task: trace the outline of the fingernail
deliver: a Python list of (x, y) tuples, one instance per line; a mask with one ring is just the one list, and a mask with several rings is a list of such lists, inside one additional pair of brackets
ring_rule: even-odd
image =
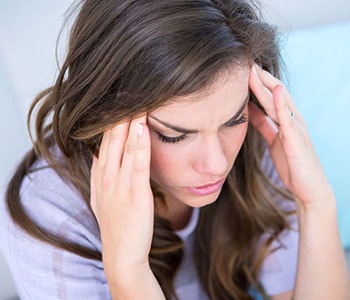
[(142, 136), (143, 134), (144, 129), (142, 124), (138, 123), (137, 126), (137, 132), (138, 136)]
[(257, 76), (257, 71), (255, 67), (255, 65), (253, 65), (252, 68), (253, 73)]
[(285, 88), (284, 84), (280, 84), (281, 90), (282, 95), (284, 96), (285, 94)]

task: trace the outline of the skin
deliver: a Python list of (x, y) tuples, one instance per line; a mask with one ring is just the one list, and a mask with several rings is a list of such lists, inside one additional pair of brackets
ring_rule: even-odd
[[(246, 135), (248, 124), (248, 91), (249, 66), (224, 75), (210, 90), (187, 97), (176, 99), (169, 104), (159, 108), (148, 115), (148, 124), (150, 129), (151, 147), (151, 178), (158, 184), (165, 196), (166, 206), (157, 205), (157, 213), (170, 220), (174, 229), (179, 229), (187, 224), (192, 207), (199, 207), (215, 202), (222, 188), (208, 195), (195, 195), (189, 191), (187, 187), (197, 187), (217, 182), (226, 178), (237, 156)], [(164, 125), (164, 121), (171, 125), (195, 131), (186, 135)], [(175, 143), (165, 142), (160, 138), (158, 133), (168, 137), (186, 137)]]
[[(277, 171), (282, 181), (294, 195), (297, 203), (300, 234), (298, 268), (295, 289), (272, 297), (273, 300), (296, 299), (349, 299), (349, 284), (344, 255), (337, 227), (335, 197), (313, 147), (304, 122), (294, 105), (291, 97), (280, 81), (268, 73), (255, 66), (236, 70), (230, 74), (226, 74), (226, 79), (215, 85), (206, 93), (177, 101), (158, 109), (148, 116), (143, 116), (126, 123), (120, 124), (105, 132), (101, 145), (99, 158), (94, 158), (91, 174), (91, 205), (100, 226), (104, 266), (112, 297), (126, 299), (165, 299), (149, 266), (148, 255), (151, 245), (154, 210), (154, 201), (149, 182), (151, 176), (164, 191), (168, 208), (159, 211), (172, 221), (174, 227), (185, 226), (191, 207), (206, 205), (216, 200), (217, 194), (200, 197), (189, 194), (184, 187), (207, 184), (226, 176), (235, 159), (246, 132), (247, 124), (243, 123), (230, 129), (222, 126), (243, 104), (248, 92), (248, 86), (257, 97), (267, 113), (267, 117), (251, 103), (244, 109), (243, 114), (249, 114), (249, 120), (261, 133), (267, 141)], [(177, 144), (165, 144), (160, 142), (157, 132), (174, 138), (180, 134), (163, 127), (153, 117), (171, 124), (198, 131)], [(291, 118), (291, 110), (295, 117)]]

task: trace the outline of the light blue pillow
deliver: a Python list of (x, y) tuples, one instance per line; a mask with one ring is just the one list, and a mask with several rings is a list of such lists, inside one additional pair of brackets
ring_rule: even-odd
[(323, 164), (326, 173), (334, 188), (337, 199), (339, 221), (341, 236), (344, 247), (350, 248), (350, 135), (349, 131), (350, 99), (350, 21), (326, 26), (295, 31), (286, 35), (286, 40), (282, 47), (287, 73), (287, 82), (299, 110), (304, 116), (315, 147)]

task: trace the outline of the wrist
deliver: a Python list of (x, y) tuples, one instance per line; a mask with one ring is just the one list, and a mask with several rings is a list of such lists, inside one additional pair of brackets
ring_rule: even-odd
[[(298, 274), (297, 276), (293, 299), (347, 299), (344, 295), (347, 293), (348, 287), (346, 264), (338, 227), (337, 217), (336, 200), (333, 194), (329, 195), (325, 194), (316, 201), (310, 202), (306, 204), (296, 198), (299, 223), (299, 237)], [(315, 272), (315, 266), (321, 271)]]
[(154, 276), (151, 270), (148, 262), (139, 263), (133, 262), (134, 263), (126, 262), (119, 262), (107, 260), (103, 260), (104, 270), (108, 281), (113, 283), (113, 285), (124, 286), (126, 287), (132, 285), (143, 278), (151, 277)]
[(320, 193), (315, 192), (313, 198), (314, 199), (306, 199), (308, 200), (303, 199), (301, 200), (297, 198), (296, 199), (297, 208), (299, 215), (320, 215), (325, 214), (327, 215), (336, 214), (337, 207), (334, 192), (330, 185), (326, 190), (324, 190)]
[(310, 244), (310, 246), (316, 248), (313, 250), (322, 249), (332, 238), (338, 242), (340, 242), (337, 213), (336, 200), (334, 196), (326, 196), (318, 202), (311, 202), (306, 204), (301, 201), (297, 201), (297, 207), (300, 239), (303, 239), (305, 244)]
[(129, 266), (128, 268), (115, 270), (113, 272), (109, 271), (106, 271), (106, 275), (111, 294), (113, 299), (130, 299), (134, 300), (139, 299), (165, 299), (162, 291), (159, 284), (149, 266), (147, 265), (141, 265), (137, 266)]

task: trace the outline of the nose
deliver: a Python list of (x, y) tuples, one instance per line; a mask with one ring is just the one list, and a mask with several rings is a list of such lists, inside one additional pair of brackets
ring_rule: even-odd
[(227, 172), (228, 164), (229, 164), (228, 159), (225, 154), (225, 150), (224, 143), (220, 141), (219, 136), (215, 135), (203, 139), (194, 155), (193, 168), (199, 173), (205, 174), (214, 177), (220, 177)]

